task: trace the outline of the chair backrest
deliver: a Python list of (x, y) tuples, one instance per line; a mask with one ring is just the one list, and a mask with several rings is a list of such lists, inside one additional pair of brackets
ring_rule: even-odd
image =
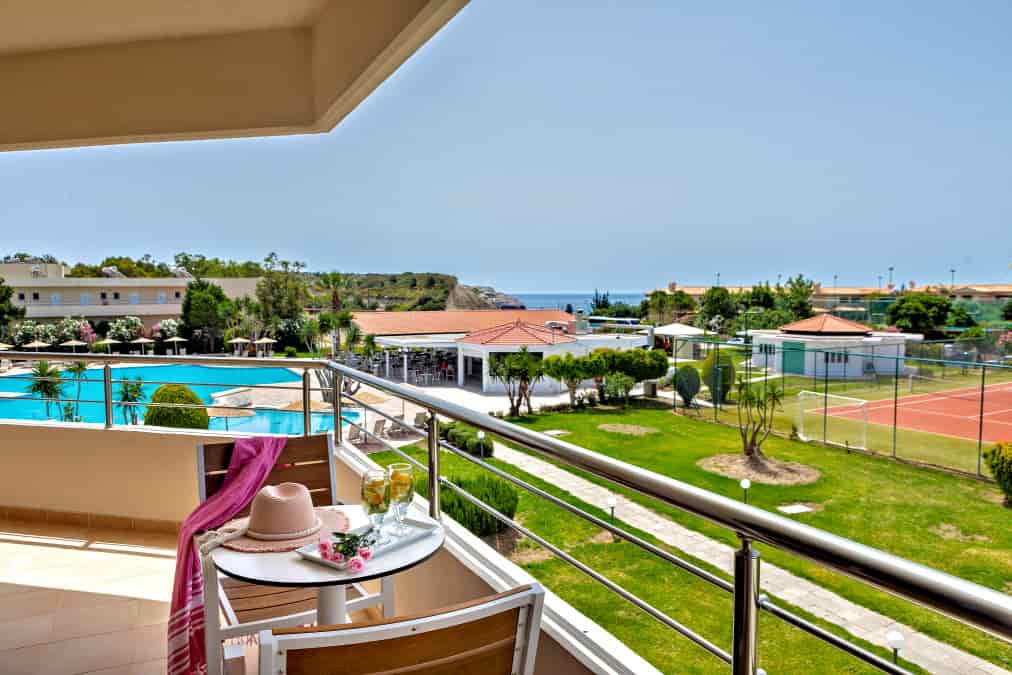
[(306, 675), (325, 672), (329, 675), (358, 675), (364, 673), (427, 675), (531, 675), (534, 671), (544, 594), (539, 584), (532, 584), (504, 593), (443, 609), (435, 613), (401, 617), (380, 621), (308, 628), (279, 629), (260, 632), (260, 674)]
[[(265, 480), (265, 485), (273, 485), (285, 482), (301, 483), (309, 489), (314, 505), (319, 506), (338, 504), (334, 479), (333, 436), (329, 433), (304, 437), (289, 437), (274, 467)], [(198, 445), (197, 450), (198, 478), (198, 489), (201, 503), (222, 487), (235, 442)], [(248, 508), (239, 515), (247, 515)]]

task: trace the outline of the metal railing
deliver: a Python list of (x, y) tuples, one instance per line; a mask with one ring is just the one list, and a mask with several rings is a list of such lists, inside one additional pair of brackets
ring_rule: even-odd
[[(431, 516), (441, 517), (440, 490), (446, 488), (535, 542), (731, 666), (733, 675), (755, 675), (758, 667), (758, 614), (762, 610), (882, 671), (895, 674), (908, 673), (904, 668), (773, 603), (759, 591), (760, 556), (754, 545), (760, 543), (803, 558), (973, 626), (1005, 640), (1012, 641), (1012, 597), (882, 551), (626, 463), (442, 399), (421, 390), (390, 381), (335, 362), (306, 359), (267, 359), (224, 357), (84, 355), (72, 359), (105, 363), (106, 400), (111, 400), (111, 363), (172, 363), (301, 368), (305, 434), (309, 432), (309, 370), (326, 369), (334, 375), (332, 404), (337, 442), (342, 442), (343, 400), (348, 400), (396, 424), (423, 433), (427, 438), (427, 466), (392, 445), (386, 445), (428, 474), (428, 497)], [(733, 595), (732, 644), (729, 652), (716, 645), (537, 534), (492, 508), (440, 474), (440, 450), (448, 451), (596, 525), (728, 593)], [(595, 516), (439, 439), (439, 416), (464, 423), (596, 477), (620, 485), (734, 532), (741, 542), (735, 554), (733, 583), (729, 582), (637, 536), (614, 523)], [(420, 429), (344, 392), (345, 377), (422, 407), (427, 413), (425, 429)], [(9, 352), (4, 357), (28, 360), (67, 360), (67, 355)], [(362, 433), (386, 444), (361, 425)]]

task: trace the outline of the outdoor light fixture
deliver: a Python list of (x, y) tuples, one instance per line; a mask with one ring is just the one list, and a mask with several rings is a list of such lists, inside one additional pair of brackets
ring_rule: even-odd
[(746, 505), (748, 502), (748, 491), (751, 486), (751, 481), (746, 478), (740, 481), (740, 485), (743, 490), (744, 502)]
[(891, 630), (886, 635), (886, 640), (893, 651), (893, 656), (894, 664), (898, 664), (898, 657), (904, 645), (904, 638), (903, 634), (895, 630)]
[(614, 495), (610, 495), (607, 501), (607, 505), (609, 509), (612, 523), (614, 523), (615, 517), (615, 509), (617, 505), (617, 499)]

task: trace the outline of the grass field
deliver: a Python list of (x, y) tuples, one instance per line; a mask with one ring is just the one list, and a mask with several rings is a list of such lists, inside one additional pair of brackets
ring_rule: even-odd
[[(607, 541), (602, 530), (560, 508), (522, 491), (516, 520), (727, 650), (731, 644), (731, 596), (627, 543)], [(600, 624), (665, 673), (727, 673), (728, 666), (562, 561), (542, 554), (538, 546), (523, 539), (513, 559), (562, 598)], [(817, 667), (831, 673), (870, 673), (874, 670), (768, 615), (760, 620), (760, 663), (768, 672), (810, 674)], [(607, 514), (510, 465), (491, 460), (498, 467), (602, 518)], [(450, 478), (468, 477), (484, 470), (456, 457), (443, 452), (442, 472)], [(370, 455), (377, 462), (385, 464), (401, 459), (393, 452)], [(426, 452), (415, 447), (408, 451), (421, 462), (426, 462)], [(663, 544), (643, 532), (636, 533), (664, 548)], [(843, 635), (836, 627), (816, 621), (822, 626)], [(884, 655), (884, 651), (859, 641), (863, 646)]]
[[(767, 443), (767, 452), (780, 459), (800, 462), (820, 469), (821, 480), (806, 486), (753, 486), (749, 502), (771, 511), (783, 503), (806, 502), (817, 506), (816, 512), (798, 516), (798, 520), (1005, 592), (1012, 590), (1012, 510), (1002, 507), (997, 489), (986, 483), (872, 457), (772, 437)], [(564, 429), (570, 432), (567, 441), (731, 497), (741, 498), (738, 482), (704, 471), (695, 464), (708, 455), (741, 452), (737, 430), (673, 414), (666, 410), (630, 408), (626, 411), (602, 411), (537, 415), (520, 422), (537, 430)], [(1012, 650), (1003, 642), (814, 565), (775, 550), (763, 550), (764, 558), (865, 606), (884, 613), (942, 641), (948, 642), (1007, 668), (1012, 668)], [(732, 545), (736, 542), (732, 533), (626, 490), (619, 491), (686, 526)], [(618, 422), (656, 428), (659, 433), (636, 437), (600, 431), (600, 423)]]

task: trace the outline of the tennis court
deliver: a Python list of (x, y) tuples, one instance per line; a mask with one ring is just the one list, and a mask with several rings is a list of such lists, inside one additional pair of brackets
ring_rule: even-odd
[(852, 405), (829, 406), (828, 415), (846, 419), (864, 418), (866, 410), (868, 423), (888, 426), (895, 424), (901, 428), (975, 440), (980, 433), (984, 442), (994, 442), (1012, 439), (1012, 383), (1000, 383), (984, 387), (983, 408), (983, 424), (981, 424), (981, 387), (973, 387), (945, 390), (899, 397), (895, 411), (893, 399), (869, 401), (862, 412)]

